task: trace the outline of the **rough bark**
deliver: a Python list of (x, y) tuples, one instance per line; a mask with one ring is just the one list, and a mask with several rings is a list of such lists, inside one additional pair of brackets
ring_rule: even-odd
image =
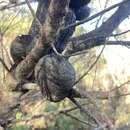
[[(36, 12), (36, 16), (41, 23), (43, 25), (46, 19), (48, 13), (49, 3), (50, 5), (50, 0), (40, 0), (38, 4), (37, 11)], [(30, 28), (29, 33), (31, 35), (34, 37), (37, 37), (35, 36), (39, 35), (39, 30), (40, 32), (39, 26), (36, 20), (35, 21), (35, 17)]]
[[(66, 0), (61, 4), (61, 2), (57, 0), (52, 0), (49, 7), (48, 12), (49, 13), (47, 18), (46, 18), (45, 22), (43, 26), (42, 38), (40, 38), (36, 44), (35, 42), (35, 45), (31, 52), (27, 55), (25, 59), (17, 66), (16, 71), (16, 78), (21, 81), (25, 79), (28, 75), (34, 68), (36, 63), (37, 63), (40, 58), (46, 54), (46, 48), (47, 50), (49, 45), (50, 47), (51, 42), (54, 42), (56, 37), (57, 32), (62, 23), (61, 23), (66, 13), (66, 8), (68, 4), (68, 1)], [(62, 17), (59, 17), (60, 16)]]

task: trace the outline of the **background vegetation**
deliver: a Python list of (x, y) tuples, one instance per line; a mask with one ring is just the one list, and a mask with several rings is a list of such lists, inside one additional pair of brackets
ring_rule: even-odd
[[(130, 119), (130, 99), (129, 92), (130, 88), (129, 83), (129, 68), (125, 68), (121, 67), (120, 73), (114, 70), (113, 74), (110, 70), (111, 68), (108, 57), (105, 54), (112, 48), (107, 46), (103, 54), (92, 69), (86, 75), (76, 86), (77, 90), (88, 92), (88, 98), (78, 100), (87, 109), (97, 117), (102, 115), (107, 122), (114, 125), (117, 129), (122, 130), (130, 130), (129, 123)], [(11, 114), (13, 119), (14, 119), (8, 129), (11, 130), (32, 130), (30, 129), (45, 130), (89, 130), (93, 127), (88, 123), (88, 117), (73, 105), (70, 101), (66, 99), (61, 102), (57, 103), (52, 103), (48, 101), (42, 100), (35, 101), (35, 99), (23, 100), (29, 94), (22, 97), (21, 102), (21, 108), (11, 110)], [(28, 33), (33, 18), (30, 12), (26, 6), (20, 6), (8, 10), (4, 10), (0, 12), (0, 53), (1, 57), (6, 63), (10, 67), (13, 63), (9, 53), (10, 45), (11, 41), (18, 35), (24, 34)], [(77, 76), (76, 77), (77, 79), (86, 72), (87, 72), (98, 56), (103, 47), (96, 47), (78, 55), (72, 57), (70, 60), (76, 71)], [(6, 105), (13, 104), (12, 100), (6, 102), (6, 97), (12, 96), (10, 91), (2, 92), (0, 90), (0, 100), (3, 100), (0, 105), (0, 111), (6, 111)], [(1, 63), (0, 68), (1, 73), (0, 80), (0, 87), (2, 90), (7, 89), (4, 82), (9, 82), (6, 78), (7, 73), (5, 69)], [(77, 36), (89, 31), (91, 29), (86, 27), (91, 25), (89, 23), (82, 26), (77, 27), (74, 36)], [(121, 40), (129, 38), (130, 33), (128, 32), (122, 35), (114, 37), (116, 39)], [(94, 1), (91, 6), (95, 7), (94, 11), (101, 10), (101, 6), (100, 8), (99, 3)], [(17, 97), (21, 93), (13, 93), (13, 98)], [(123, 28), (120, 28), (115, 31), (117, 33), (121, 33)], [(126, 47), (122, 52), (129, 51), (129, 47)], [(124, 64), (130, 65), (129, 58)], [(110, 5), (114, 2), (109, 0), (108, 5)], [(123, 54), (124, 58), (129, 57), (128, 55), (124, 55)], [(103, 18), (99, 20), (103, 23)], [(91, 24), (95, 25), (92, 20)], [(124, 47), (120, 46), (119, 50)], [(72, 112), (71, 108), (75, 108)], [(35, 3), (34, 4), (34, 8), (36, 8)], [(111, 46), (114, 48), (116, 48), (115, 46)], [(122, 63), (124, 60), (122, 57)], [(93, 21), (97, 22), (98, 20)], [(115, 63), (115, 61), (112, 62)]]

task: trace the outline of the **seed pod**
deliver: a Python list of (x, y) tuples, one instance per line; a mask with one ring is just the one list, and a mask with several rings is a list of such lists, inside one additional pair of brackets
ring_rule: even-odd
[(53, 101), (55, 102), (60, 101), (69, 95), (69, 93), (72, 89), (73, 85), (75, 81), (75, 71), (74, 69), (67, 59), (53, 55), (47, 55), (43, 57), (42, 57), (37, 64), (35, 68), (35, 77), (36, 81), (41, 88), (42, 94), (47, 97), (48, 100)]
[(22, 36), (18, 36), (12, 41), (10, 49), (10, 52), (15, 64), (17, 64), (25, 58), (27, 53), (27, 49), (29, 45), (30, 45), (32, 41), (32, 37), (29, 35), (20, 35)]

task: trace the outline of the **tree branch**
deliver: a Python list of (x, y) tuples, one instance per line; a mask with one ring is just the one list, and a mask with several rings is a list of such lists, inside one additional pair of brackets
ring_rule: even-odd
[[(25, 5), (27, 3), (24, 1), (19, 3), (13, 4), (8, 4), (0, 7), (0, 11), (2, 11), (7, 9), (16, 8), (14, 7)], [(34, 0), (29, 1), (32, 2)]]
[(85, 34), (81, 35), (81, 36), (70, 39), (66, 48), (66, 53), (71, 54), (75, 53), (79, 51), (82, 51), (86, 49), (90, 49), (96, 46), (102, 45), (104, 42), (106, 37), (109, 37), (114, 30), (120, 25), (120, 23), (130, 15), (130, 1), (125, 2), (127, 3), (122, 4), (114, 14), (105, 22), (98, 28), (95, 30)]
[(42, 35), (37, 43), (35, 43), (35, 46), (22, 62), (17, 66), (15, 75), (18, 80), (20, 81), (25, 80), (28, 76), (29, 73), (33, 71), (36, 64), (40, 58), (46, 54), (45, 48), (46, 50), (50, 44), (50, 43), (55, 41), (57, 32), (59, 28), (62, 24), (63, 18), (65, 16), (66, 12), (66, 8), (68, 5), (68, 0), (64, 0), (61, 4), (60, 0), (51, 0), (50, 5), (48, 11), (49, 14), (48, 14), (44, 24), (43, 26), (43, 30)]
[[(38, 5), (36, 13), (36, 17), (40, 22), (42, 25), (43, 25), (46, 19), (48, 13), (48, 9), (50, 4), (50, 0), (40, 0), (38, 4)], [(29, 33), (31, 35), (34, 37), (38, 36), (40, 31), (40, 29), (39, 24), (38, 24), (36, 19), (34, 17), (34, 19), (30, 28)]]
[(127, 1), (128, 3), (128, 0), (124, 0), (126, 1), (123, 1), (108, 8), (103, 10), (103, 11), (100, 12), (90, 17), (80, 21), (76, 23), (70, 25), (65, 28), (65, 29), (69, 28), (83, 24), (101, 15), (102, 15), (107, 12), (121, 5), (126, 3)]

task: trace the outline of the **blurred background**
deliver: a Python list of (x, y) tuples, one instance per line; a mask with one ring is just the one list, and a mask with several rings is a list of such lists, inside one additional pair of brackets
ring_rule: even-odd
[[(130, 56), (130, 48), (126, 46), (114, 46), (106, 46), (99, 60), (87, 75), (75, 86), (77, 90), (84, 91), (88, 91), (92, 96), (95, 103), (91, 102), (89, 98), (85, 99), (79, 99), (80, 103), (85, 105), (85, 107), (98, 116), (99, 110), (103, 113), (107, 114), (113, 124), (120, 130), (130, 130), (130, 87), (129, 83), (130, 79)], [(87, 116), (82, 113), (77, 109), (70, 111), (70, 116), (60, 111), (66, 109), (75, 107), (69, 100), (65, 99), (64, 101), (57, 103), (51, 103), (47, 101), (42, 100), (36, 101), (29, 101), (23, 102), (23, 107), (13, 112), (13, 117), (17, 120), (10, 126), (10, 130), (28, 130), (32, 129), (43, 130), (90, 130), (91, 126), (86, 123), (88, 120)], [(9, 51), (11, 41), (18, 35), (27, 34), (31, 25), (33, 19), (28, 8), (24, 5), (0, 11), (0, 56), (6, 63), (10, 67), (13, 63)], [(73, 56), (70, 60), (76, 71), (77, 80), (82, 74), (87, 71), (97, 58), (101, 51), (103, 47), (101, 45), (100, 47), (96, 47), (86, 52), (76, 56)], [(77, 27), (74, 36), (77, 36), (95, 29), (101, 25), (105, 21), (117, 10), (115, 9), (106, 13), (102, 16), (95, 19), (83, 25)], [(120, 1), (118, 0), (93, 0), (90, 5), (92, 15)], [(130, 20), (129, 18), (122, 22), (119, 28), (114, 31), (113, 34), (119, 33), (124, 31), (130, 29)], [(5, 85), (6, 75), (7, 73), (1, 63), (0, 66), (0, 88), (4, 89)], [(130, 32), (119, 36), (109, 38), (115, 40), (130, 40)], [(101, 93), (109, 93), (109, 98), (93, 98), (97, 95)], [(0, 8), (10, 2), (7, 0), (2, 0), (0, 3)], [(36, 11), (37, 6), (37, 2), (33, 1), (32, 6)], [(18, 2), (22, 2), (22, 0), (18, 0)], [(96, 103), (98, 107), (94, 107)], [(0, 108), (2, 105), (0, 103)]]

